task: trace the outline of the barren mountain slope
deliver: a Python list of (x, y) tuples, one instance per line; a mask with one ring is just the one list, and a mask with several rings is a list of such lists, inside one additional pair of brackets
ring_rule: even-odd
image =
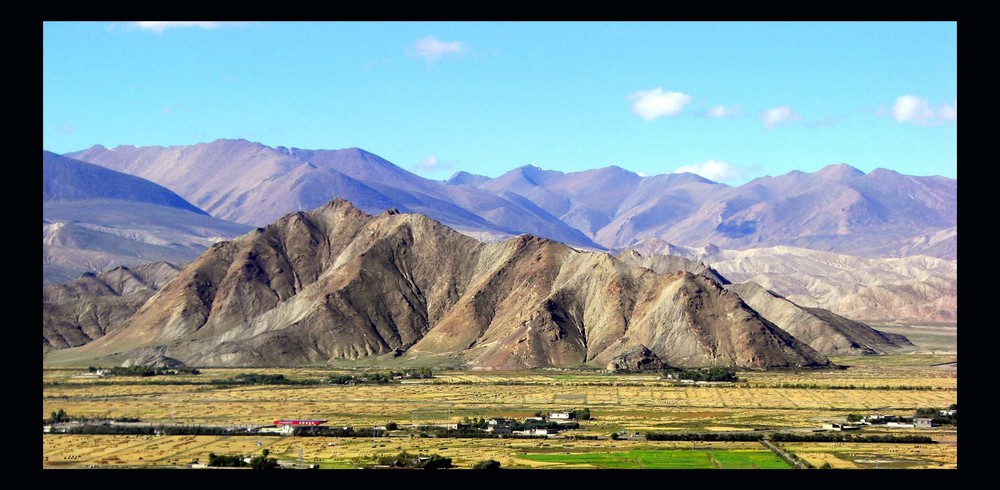
[(373, 218), (340, 199), (313, 211), (287, 215), (275, 223), (228, 242), (216, 244), (188, 266), (118, 330), (82, 347), (48, 353), (47, 362), (76, 362), (114, 354), (119, 359), (156, 350), (158, 354), (196, 365), (290, 365), (384, 354), (431, 356), (460, 353), (469, 367), (514, 369), (587, 364), (603, 365), (634, 349), (645, 347), (668, 364), (680, 366), (724, 365), (754, 368), (827, 365), (827, 358), (767, 321), (710, 278), (685, 272), (663, 275), (644, 268), (630, 266), (607, 254), (582, 252), (556, 242), (524, 235), (499, 243), (483, 244), (423, 216), (388, 212)]
[(636, 245), (636, 249), (645, 254), (667, 253), (707, 263), (727, 278), (735, 282), (751, 281), (777, 293), (803, 307), (820, 307), (849, 318), (865, 321), (922, 321), (957, 322), (957, 261), (924, 256), (872, 259), (791, 247), (771, 247), (739, 251), (722, 249), (712, 245), (700, 248), (684, 247), (653, 239), (647, 239)]
[(131, 268), (121, 267), (98, 274), (89, 273), (69, 283), (48, 286), (43, 289), (43, 350), (56, 349), (79, 346), (98, 338), (120, 326), (144, 303), (179, 272), (180, 268), (165, 262), (156, 262)]

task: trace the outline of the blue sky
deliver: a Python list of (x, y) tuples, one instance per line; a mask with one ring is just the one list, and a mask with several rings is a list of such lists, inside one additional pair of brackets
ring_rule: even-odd
[(445, 179), (459, 169), (492, 177), (524, 164), (565, 172), (615, 165), (647, 175), (687, 170), (730, 185), (794, 170), (813, 171), (832, 163), (847, 163), (866, 172), (881, 166), (907, 174), (957, 177), (957, 22), (764, 23), (510, 22), (208, 23), (47, 22), (43, 26), (43, 148), (61, 154), (95, 145), (187, 145), (222, 138), (242, 138), (268, 145), (318, 149), (361, 147), (427, 178)]

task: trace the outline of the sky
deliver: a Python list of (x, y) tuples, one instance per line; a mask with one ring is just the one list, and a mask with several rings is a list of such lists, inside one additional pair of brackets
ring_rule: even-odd
[(645, 176), (686, 170), (731, 185), (797, 170), (812, 172), (832, 163), (846, 163), (866, 172), (882, 167), (910, 175), (957, 177), (957, 22), (294, 22), (44, 22), (43, 27), (43, 149), (63, 154), (97, 145), (189, 145), (224, 138), (241, 138), (267, 145), (314, 149), (363, 148), (421, 176), (442, 181), (458, 170), (494, 177), (525, 164), (567, 172), (617, 165)]

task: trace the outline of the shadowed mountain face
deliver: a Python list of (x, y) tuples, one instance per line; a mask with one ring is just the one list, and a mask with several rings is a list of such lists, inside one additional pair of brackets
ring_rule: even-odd
[(75, 279), (85, 272), (100, 272), (121, 266), (133, 266), (162, 260), (178, 263), (185, 263), (197, 257), (208, 245), (246, 232), (250, 227), (213, 218), (174, 193), (147, 180), (43, 151), (43, 280), (45, 284), (62, 283)]
[(43, 150), (43, 203), (72, 201), (113, 200), (148, 203), (175, 208), (203, 215), (208, 215), (168, 189), (147, 180), (67, 157)]
[(466, 367), (505, 369), (660, 362), (675, 366), (734, 366), (750, 368), (828, 365), (827, 358), (766, 320), (713, 279), (683, 271), (665, 274), (627, 264), (607, 254), (583, 252), (553, 241), (525, 235), (486, 245), (421, 215), (391, 212), (370, 216), (343, 200), (335, 200), (313, 211), (293, 213), (237, 239), (214, 245), (173, 279), (116, 330), (84, 346), (47, 353), (46, 363), (79, 363), (98, 358), (119, 360), (155, 354), (195, 365), (235, 366), (307, 364), (403, 352), (403, 356), (437, 359), (461, 359)]
[(71, 156), (105, 167), (145, 178), (171, 189), (216, 217), (256, 226), (265, 225), (292, 211), (313, 209), (336, 197), (347, 199), (366, 212), (377, 213), (392, 208), (405, 212), (421, 213), (443, 222), (461, 231), (484, 231), (499, 237), (527, 232), (569, 243), (598, 248), (589, 238), (527, 200), (516, 196), (512, 199), (470, 186), (452, 186), (422, 178), (396, 166), (376, 155), (356, 148), (337, 150), (307, 150), (281, 147), (273, 148), (243, 140), (217, 140), (210, 143), (167, 148), (120, 146), (113, 149), (96, 146)]
[(459, 173), (449, 182), (523, 196), (607, 248), (622, 248), (649, 238), (695, 247), (713, 243), (731, 249), (785, 245), (864, 256), (887, 257), (922, 254), (949, 259), (957, 258), (957, 181), (948, 178), (907, 176), (881, 168), (867, 174), (847, 165), (837, 163), (810, 174), (796, 171), (777, 177), (761, 177), (737, 188), (716, 183), (691, 174), (672, 174), (642, 177), (617, 167), (569, 173), (542, 170), (532, 166), (521, 167), (494, 179)]

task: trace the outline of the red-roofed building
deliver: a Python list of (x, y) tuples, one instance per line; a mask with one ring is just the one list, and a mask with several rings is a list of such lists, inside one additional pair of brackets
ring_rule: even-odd
[(275, 420), (273, 425), (279, 426), (283, 426), (287, 425), (292, 426), (318, 426), (322, 424), (327, 422), (326, 420), (306, 419), (284, 419), (280, 420)]
[(326, 420), (308, 419), (282, 419), (274, 421), (274, 425), (279, 429), (279, 433), (283, 435), (292, 435), (295, 427), (302, 426), (315, 427), (327, 422)]

